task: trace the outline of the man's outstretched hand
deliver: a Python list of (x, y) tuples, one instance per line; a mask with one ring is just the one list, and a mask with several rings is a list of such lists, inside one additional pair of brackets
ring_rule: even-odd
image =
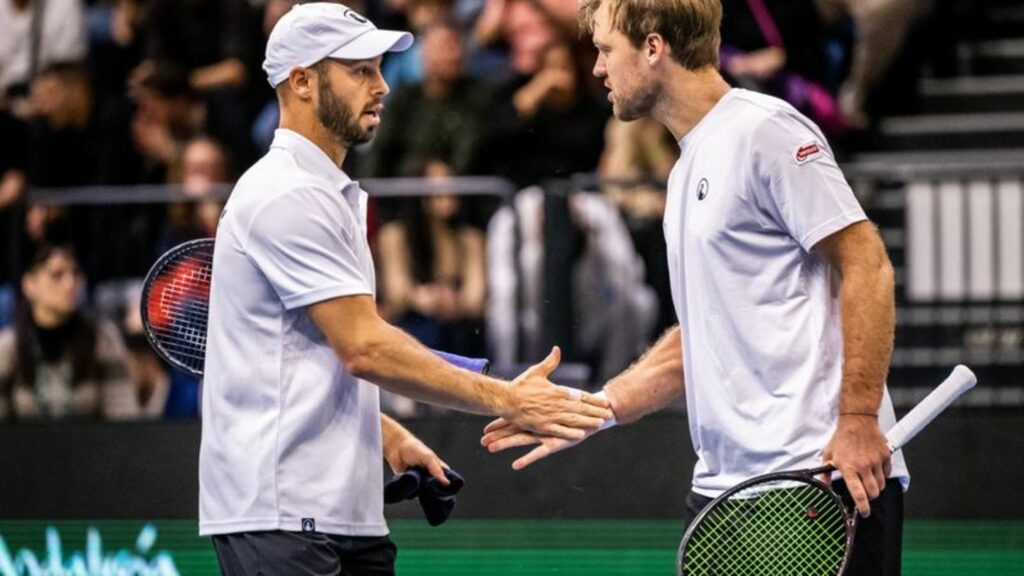
[(510, 383), (511, 399), (510, 406), (499, 414), (506, 423), (514, 426), (519, 431), (535, 432), (539, 437), (551, 437), (569, 440), (581, 441), (613, 416), (608, 400), (575, 389), (557, 386), (548, 379), (560, 363), (560, 351), (558, 347), (554, 347), (548, 357), (525, 371)]
[[(519, 447), (537, 445), (533, 449), (513, 462), (513, 469), (520, 470), (548, 456), (576, 445), (604, 427), (607, 423), (614, 424), (614, 416), (609, 407), (605, 417), (596, 426), (585, 429), (581, 437), (573, 438), (557, 437), (528, 431), (504, 418), (499, 418), (489, 423), (485, 428), (480, 444), (492, 453)], [(577, 389), (561, 387), (571, 398), (582, 398), (583, 392)], [(605, 401), (603, 397), (593, 397), (598, 400)]]
[(594, 432), (586, 432), (582, 438), (576, 439), (569, 439), (540, 435), (525, 431), (509, 423), (503, 417), (493, 421), (485, 428), (481, 443), (490, 453), (496, 453), (507, 449), (538, 444), (535, 448), (523, 456), (514, 461), (512, 467), (516, 470), (521, 470), (537, 461), (550, 455), (580, 443)]

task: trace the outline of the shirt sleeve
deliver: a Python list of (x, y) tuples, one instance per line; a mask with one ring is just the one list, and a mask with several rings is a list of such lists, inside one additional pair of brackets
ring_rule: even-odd
[(753, 140), (754, 177), (759, 180), (753, 188), (760, 196), (757, 201), (806, 251), (810, 251), (819, 241), (852, 224), (867, 218), (835, 160), (833, 153), (824, 137), (813, 123), (795, 112), (789, 113), (783, 111), (774, 113), (762, 122), (755, 132)]
[(372, 283), (360, 264), (357, 243), (362, 242), (361, 230), (350, 211), (344, 208), (341, 193), (311, 188), (302, 188), (280, 195), (260, 208), (252, 220), (244, 247), (248, 256), (267, 278), (286, 309), (292, 309), (338, 297), (360, 294), (373, 294)]

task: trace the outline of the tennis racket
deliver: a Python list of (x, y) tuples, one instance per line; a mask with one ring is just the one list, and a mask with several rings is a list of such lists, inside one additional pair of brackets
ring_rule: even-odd
[[(144, 334), (156, 353), (169, 364), (196, 376), (202, 376), (204, 367), (214, 246), (214, 238), (204, 238), (186, 242), (169, 250), (158, 259), (144, 279), (141, 301), (141, 316)], [(436, 354), (455, 366), (475, 372), (487, 373), (490, 360), (464, 357), (434, 350)]]
[[(830, 465), (812, 469), (766, 474), (738, 484), (713, 500), (694, 520), (683, 537), (677, 559), (678, 574), (685, 576), (842, 576), (849, 562), (857, 524), (857, 511), (848, 509), (837, 492), (816, 477), (834, 470)], [(885, 435), (892, 452), (900, 449), (957, 398), (975, 385), (977, 377), (967, 368), (959, 364), (945, 381), (916, 406)]]

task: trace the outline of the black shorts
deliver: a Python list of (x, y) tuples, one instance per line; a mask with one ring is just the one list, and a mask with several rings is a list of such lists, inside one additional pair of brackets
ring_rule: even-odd
[(224, 576), (320, 576), (329, 575), (352, 576), (394, 576), (394, 567), (397, 554), (396, 547), (387, 536), (375, 537), (353, 537), (332, 535), (315, 532), (265, 531), (218, 535), (212, 537), (221, 572)]
[[(900, 576), (903, 518), (903, 493), (901, 483), (896, 479), (888, 479), (885, 488), (877, 499), (870, 501), (871, 513), (868, 518), (859, 518), (850, 565), (844, 576)], [(712, 499), (695, 493), (691, 491), (686, 498), (686, 507), (684, 517), (684, 530)], [(844, 481), (837, 480), (834, 484), (835, 490), (852, 509), (852, 501)]]

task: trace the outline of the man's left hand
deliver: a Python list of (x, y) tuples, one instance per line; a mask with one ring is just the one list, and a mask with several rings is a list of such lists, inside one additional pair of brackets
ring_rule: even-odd
[(450, 482), (444, 473), (444, 469), (451, 468), (420, 440), (410, 434), (406, 437), (392, 450), (388, 450), (385, 457), (394, 474), (400, 474), (410, 468), (419, 466), (425, 469), (443, 486), (448, 486)]

